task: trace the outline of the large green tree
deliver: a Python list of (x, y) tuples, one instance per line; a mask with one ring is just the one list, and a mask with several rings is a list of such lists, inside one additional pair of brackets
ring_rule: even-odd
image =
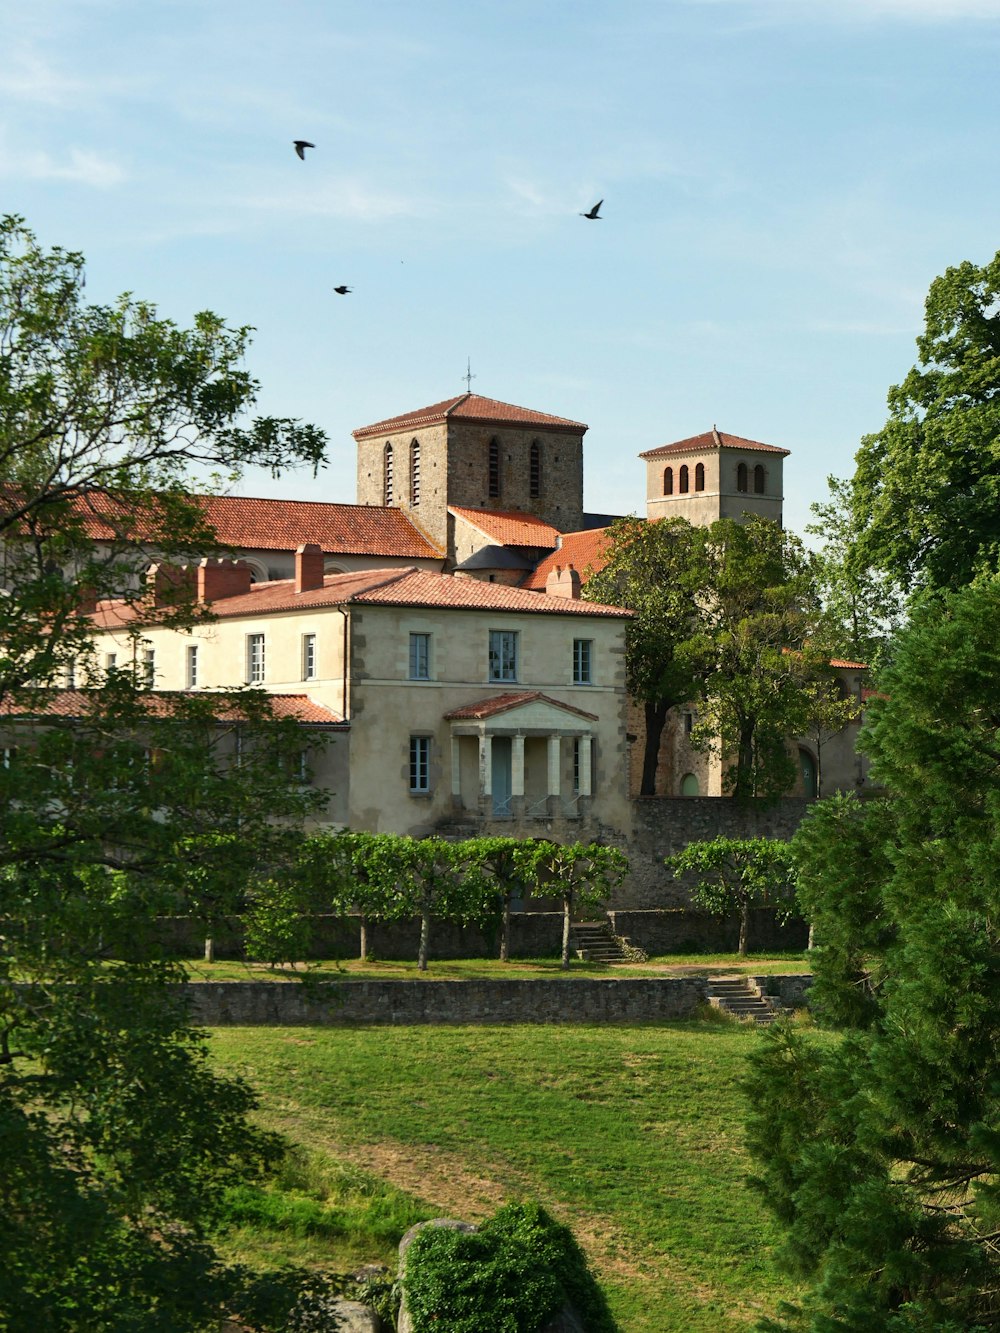
[(881, 430), (863, 439), (852, 484), (859, 566), (880, 570), (907, 590), (919, 586), (957, 588), (967, 583), (979, 572), (1000, 569), (1000, 253), (981, 267), (965, 261), (933, 281), (926, 302), (924, 331), (917, 340), (919, 360), (902, 382), (888, 391), (889, 418)]
[[(185, 1008), (181, 970), (161, 957), (151, 928), (157, 912), (182, 906), (209, 921), (234, 890), (233, 876), (214, 874), (210, 833), (239, 846), (241, 862), (266, 870), (314, 800), (296, 779), (292, 757), (305, 748), (295, 722), (280, 723), (261, 695), (157, 697), (135, 671), (104, 671), (91, 655), (89, 621), (79, 611), (99, 596), (126, 595), (138, 604), (149, 554), (199, 550), (212, 535), (185, 490), (188, 465), (231, 474), (249, 461), (276, 467), (320, 459), (322, 435), (288, 421), (246, 421), (257, 387), (241, 364), (249, 336), (204, 313), (183, 331), (128, 296), (107, 307), (86, 304), (82, 257), (41, 247), (19, 219), (0, 221), (0, 513), (4, 590), (0, 600), (0, 723), (4, 731), (0, 792), (0, 1282), (0, 1323), (9, 1328), (216, 1330), (224, 1308), (241, 1312), (257, 1327), (245, 1274), (221, 1262), (208, 1240), (222, 1185), (266, 1167), (280, 1145), (251, 1124), (252, 1090), (215, 1074)], [(54, 691), (71, 668), (83, 690)], [(177, 620), (194, 613), (178, 601)]]
[(707, 572), (704, 557), (705, 531), (681, 519), (647, 522), (632, 516), (613, 522), (608, 533), (605, 565), (587, 580), (584, 596), (593, 601), (626, 607), (636, 612), (626, 627), (626, 683), (629, 693), (644, 706), (645, 743), (640, 795), (656, 795), (656, 774), (662, 733), (670, 709), (691, 699), (697, 692), (703, 664), (695, 651), (700, 613), (704, 604)]
[(785, 793), (796, 781), (796, 761), (789, 752), (789, 738), (806, 732), (815, 713), (814, 682), (828, 670), (828, 655), (814, 637), (820, 613), (813, 562), (800, 540), (772, 521), (751, 516), (743, 522), (723, 518), (709, 527), (705, 546), (708, 575), (698, 640), (689, 650), (704, 664), (699, 687), (699, 721), (692, 736), (695, 743), (720, 755), (725, 765), (724, 784), (737, 800), (772, 799)]
[(885, 1331), (995, 1329), (1000, 1318), (1000, 1131), (1000, 892), (996, 871), (1000, 846), (1000, 579), (994, 576), (953, 592), (926, 595), (915, 606), (864, 737), (874, 776), (888, 792), (873, 803), (845, 797), (818, 805), (795, 839), (800, 901), (815, 927), (815, 1007), (820, 1017), (844, 1030), (835, 1043), (787, 1031), (766, 1043), (749, 1080), (752, 1113), (750, 1139), (764, 1196), (788, 1228), (785, 1260), (810, 1283), (810, 1299), (780, 1327)]

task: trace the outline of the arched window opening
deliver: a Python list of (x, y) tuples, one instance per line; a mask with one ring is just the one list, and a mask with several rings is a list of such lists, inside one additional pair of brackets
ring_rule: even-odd
[(541, 494), (541, 448), (539, 443), (536, 439), (530, 446), (529, 465), (529, 488), (530, 498), (539, 498)]
[(818, 796), (818, 778), (816, 761), (808, 751), (799, 747), (799, 763), (802, 781), (802, 787), (803, 795), (810, 800)]
[(682, 777), (680, 788), (680, 795), (683, 797), (697, 797), (700, 793), (698, 777), (693, 773), (689, 772)]
[(739, 463), (737, 470), (737, 491), (740, 493), (747, 493), (748, 489), (748, 469), (746, 463)]
[(393, 467), (393, 449), (391, 443), (386, 443), (384, 453), (383, 501), (386, 506), (392, 505), (394, 496)]
[(410, 451), (410, 506), (418, 506), (420, 499), (420, 443), (415, 439), (411, 442)]
[(763, 465), (757, 464), (754, 469), (754, 494), (765, 494), (765, 470)]
[(703, 463), (697, 463), (695, 470), (695, 489), (698, 493), (705, 490), (705, 469)]
[(672, 495), (674, 488), (673, 470), (671, 466), (664, 469), (663, 480), (663, 495)]
[(500, 484), (500, 451), (499, 442), (494, 436), (489, 443), (488, 466), (488, 497), (497, 498), (501, 495)]
[(689, 470), (687, 465), (682, 465), (679, 471), (679, 492), (683, 494), (688, 493), (689, 489)]

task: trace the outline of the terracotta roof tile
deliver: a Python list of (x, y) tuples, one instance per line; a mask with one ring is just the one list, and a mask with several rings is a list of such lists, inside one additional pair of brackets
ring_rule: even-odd
[(446, 720), (482, 720), (505, 712), (531, 702), (540, 701), (588, 720), (597, 721), (597, 716), (551, 697), (539, 691), (528, 691), (497, 695), (459, 708), (444, 715)]
[[(38, 716), (64, 717), (69, 719), (86, 718), (92, 711), (92, 705), (96, 692), (81, 690), (52, 690), (38, 693), (31, 708), (26, 708), (7, 696), (0, 707), (0, 715), (12, 718)], [(342, 717), (303, 694), (273, 694), (269, 696), (274, 715), (278, 718), (291, 718), (307, 725), (347, 726)], [(140, 698), (150, 716), (169, 717), (174, 700), (192, 695), (166, 691), (143, 693)], [(239, 710), (225, 702), (215, 713), (217, 720), (226, 721), (240, 716)], [(198, 691), (195, 696), (201, 699), (212, 697), (212, 691)]]
[[(219, 544), (224, 547), (293, 551), (302, 543), (316, 542), (326, 554), (379, 556), (409, 559), (443, 559), (443, 553), (431, 544), (400, 509), (375, 506), (232, 496), (192, 496), (202, 504), (207, 521), (214, 527)], [(112, 537), (112, 529), (100, 519), (103, 512), (112, 517), (115, 502), (109, 497), (91, 493), (86, 498), (87, 510), (96, 511), (87, 521), (88, 534), (96, 539)]]
[(786, 457), (791, 451), (779, 447), (718, 431), (712, 430), (699, 435), (661, 446), (639, 454), (640, 459), (657, 458), (672, 454), (722, 447), (750, 451), (759, 451), (780, 454)]
[(556, 528), (542, 519), (530, 514), (514, 511), (500, 511), (459, 506), (449, 506), (449, 512), (475, 527), (495, 544), (504, 545), (539, 547), (555, 547), (560, 534)]
[(559, 430), (580, 434), (589, 429), (585, 424), (469, 393), (452, 398), (357, 429), (352, 433), (357, 440), (373, 435), (392, 433), (457, 419), (493, 424), (513, 424), (536, 425), (549, 430)]
[(849, 660), (835, 659), (830, 659), (829, 665), (833, 668), (840, 669), (867, 670), (868, 664)]
[(606, 562), (607, 528), (563, 534), (560, 547), (544, 558), (524, 581), (521, 586), (528, 589), (544, 592), (547, 578), (557, 567), (565, 568), (571, 565), (584, 577), (588, 570), (599, 572)]
[[(621, 608), (529, 592), (523, 588), (446, 575), (407, 567), (400, 569), (380, 569), (325, 576), (323, 587), (297, 593), (292, 579), (255, 584), (248, 593), (227, 597), (210, 604), (213, 616), (223, 619), (350, 603), (473, 609), (550, 614), (591, 615), (628, 618), (632, 613)], [(97, 627), (114, 631), (141, 617), (148, 623), (149, 611), (120, 602), (101, 603), (91, 618)]]

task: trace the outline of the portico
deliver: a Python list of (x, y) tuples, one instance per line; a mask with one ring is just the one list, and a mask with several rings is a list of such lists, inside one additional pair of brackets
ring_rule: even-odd
[(477, 813), (486, 818), (542, 819), (582, 817), (586, 812), (594, 787), (594, 734), (599, 717), (534, 691), (499, 695), (446, 713), (451, 729), (451, 787), (454, 809)]

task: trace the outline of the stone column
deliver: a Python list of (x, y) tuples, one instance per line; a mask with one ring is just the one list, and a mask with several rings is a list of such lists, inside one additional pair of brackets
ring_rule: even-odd
[(512, 750), (511, 773), (511, 812), (514, 817), (520, 819), (524, 814), (525, 769), (524, 758), (525, 739), (523, 735), (515, 735), (511, 738)]
[(492, 739), (490, 735), (482, 734), (479, 738), (479, 800), (481, 813), (491, 815), (492, 793)]
[(578, 793), (581, 798), (591, 797), (592, 791), (592, 740), (590, 734), (584, 734), (578, 738), (579, 752)]
[(548, 807), (550, 816), (558, 816), (561, 812), (560, 806), (561, 778), (561, 738), (559, 734), (550, 734), (547, 739), (547, 785)]
[(461, 765), (461, 753), (460, 738), (453, 734), (451, 738), (451, 787), (453, 808), (462, 810)]

